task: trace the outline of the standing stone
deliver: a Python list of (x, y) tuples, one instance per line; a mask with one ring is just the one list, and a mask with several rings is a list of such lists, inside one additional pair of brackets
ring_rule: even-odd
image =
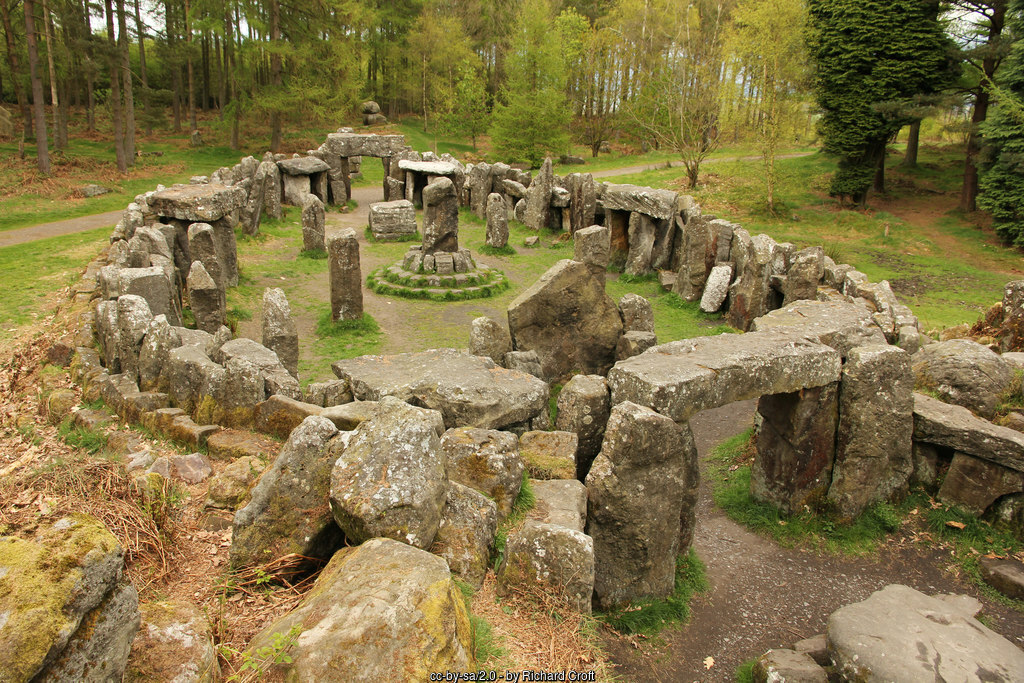
[(1002, 302), (1003, 320), (1000, 336), (1000, 342), (1003, 351), (1024, 349), (1024, 279), (1007, 283), (1004, 289), (1004, 294)]
[(458, 252), (458, 199), (456, 195), (454, 183), (448, 177), (440, 177), (423, 189), (424, 223), (422, 250), (423, 254), (433, 254), (437, 252)]
[(611, 243), (611, 233), (609, 228), (603, 226), (593, 225), (576, 231), (573, 236), (574, 244), (574, 260), (585, 263), (592, 274), (603, 283), (610, 257)]
[(527, 193), (525, 212), (523, 221), (531, 230), (538, 231), (551, 225), (551, 197), (553, 189), (553, 180), (552, 163), (550, 158), (546, 158), (537, 174), (531, 183)]
[(280, 361), (293, 377), (298, 378), (299, 341), (296, 327), (291, 315), (289, 303), (282, 289), (278, 288), (269, 288), (264, 291), (263, 301), (262, 340), (263, 345), (276, 353)]
[(477, 589), (482, 586), (489, 564), (490, 549), (493, 544), (497, 521), (496, 503), (483, 494), (467, 486), (451, 481), (438, 530), (430, 552), (444, 558), (452, 572)]
[(625, 332), (633, 331), (654, 332), (654, 319), (653, 310), (649, 301), (643, 297), (633, 293), (629, 293), (620, 298), (619, 308), (623, 321)]
[(387, 396), (381, 399), (371, 419), (360, 424), (335, 462), (331, 475), (330, 501), (335, 520), (350, 541), (358, 544), (377, 537), (387, 537), (424, 549), (433, 543), (447, 498), (449, 484), (445, 455), (441, 448), (435, 424), (436, 412), (412, 406), (398, 398)]
[(330, 281), (332, 316), (332, 321), (346, 320), (358, 320), (362, 318), (363, 310), (362, 281), (359, 252), (359, 246), (354, 230), (350, 228), (333, 235), (328, 244), (328, 258)]
[(851, 349), (843, 366), (839, 400), (840, 404), (835, 463), (828, 498), (835, 505), (842, 516), (849, 518), (857, 516), (871, 503), (889, 499), (906, 491), (913, 466), (911, 441), (914, 427), (913, 375), (911, 371), (909, 354), (897, 347), (884, 345), (870, 345)]
[(569, 230), (574, 235), (578, 231), (592, 225), (595, 219), (597, 194), (595, 181), (592, 175), (588, 173), (571, 173), (566, 178), (566, 182), (570, 195)]
[(117, 324), (118, 330), (117, 337), (118, 355), (121, 361), (121, 372), (129, 376), (134, 380), (138, 379), (139, 359), (140, 347), (153, 319), (153, 315), (148, 304), (144, 298), (136, 295), (122, 295), (117, 301)]
[(520, 351), (536, 350), (541, 362), (545, 379), (557, 381), (566, 379), (574, 372), (604, 375), (614, 363), (617, 344), (622, 331), (622, 322), (614, 301), (607, 295), (601, 282), (592, 276), (584, 263), (563, 259), (553, 266), (508, 306), (509, 327), (515, 348)]
[(492, 193), (488, 196), (486, 212), (487, 220), (486, 245), (495, 248), (502, 248), (507, 245), (509, 233), (508, 226), (508, 211), (502, 195), (498, 193)]
[(241, 207), (239, 217), (245, 234), (252, 236), (258, 234), (262, 216), (267, 199), (266, 194), (270, 183), (266, 172), (261, 164), (254, 175), (245, 204)]
[(471, 324), (470, 341), (469, 351), (472, 355), (489, 357), (497, 364), (502, 364), (506, 353), (512, 351), (512, 342), (508, 330), (497, 321), (491, 318), (485, 316), (474, 319)]
[(473, 166), (466, 181), (470, 191), (470, 206), (473, 212), (481, 219), (486, 217), (487, 198), (491, 192), (492, 187), (491, 166), (482, 162)]
[(313, 194), (308, 194), (303, 201), (301, 215), (303, 239), (303, 250), (308, 251), (325, 251), (325, 210), (322, 201)]
[(203, 223), (192, 223), (188, 229), (188, 248), (192, 262), (200, 261), (208, 274), (222, 291), (226, 290), (227, 284), (227, 279), (221, 263), (213, 230), (209, 224)]
[(783, 307), (796, 300), (805, 299), (812, 300), (816, 299), (818, 285), (824, 275), (824, 250), (820, 246), (803, 249), (795, 254), (787, 272), (783, 288)]
[(232, 214), (211, 223), (212, 230), (218, 256), (226, 287), (233, 287), (238, 285), (237, 245), (234, 227), (237, 223)]
[(751, 494), (757, 500), (771, 503), (787, 514), (798, 513), (807, 505), (817, 510), (829, 490), (835, 452), (835, 436), (838, 417), (838, 384), (832, 383), (820, 387), (806, 388), (797, 392), (762, 396), (757, 404), (761, 419), (757, 437), (757, 455), (753, 464), (751, 476)]
[(511, 432), (470, 427), (457, 427), (446, 431), (439, 442), (447, 460), (447, 469), (450, 480), (477, 490), (496, 502), (497, 519), (500, 524), (510, 513), (521, 488), (525, 464), (519, 453), (519, 442), (516, 436)]
[(193, 262), (187, 277), (187, 288), (192, 312), (195, 319), (197, 329), (214, 334), (225, 322), (225, 298), (224, 293), (204, 267), (203, 262), (198, 260)]
[(708, 278), (709, 265), (714, 266), (712, 225), (705, 219), (701, 217), (691, 221), (683, 230), (683, 243), (680, 255), (680, 263), (675, 286), (673, 291), (685, 301), (696, 301), (700, 299), (705, 288), (705, 283)]
[(579, 480), (584, 480), (600, 450), (611, 409), (609, 388), (606, 379), (599, 375), (576, 375), (562, 388), (557, 400), (557, 414), (555, 424), (557, 430), (575, 433), (578, 438), (576, 457), (576, 475)]
[(588, 533), (594, 540), (595, 566), (594, 597), (598, 606), (605, 609), (621, 606), (637, 598), (670, 596), (674, 589), (676, 558), (686, 548), (680, 543), (681, 523), (685, 518), (688, 532), (684, 543), (689, 544), (697, 487), (697, 452), (688, 425), (680, 425), (648, 408), (627, 401), (612, 408), (601, 451), (586, 478), (588, 493)]
[(754, 319), (768, 313), (769, 307), (771, 266), (776, 244), (766, 235), (758, 235), (752, 238), (746, 230), (736, 229), (733, 235), (731, 247), (731, 256), (735, 265), (736, 277), (729, 290), (729, 308), (727, 316), (728, 323), (734, 327), (744, 331), (748, 330)]
[(729, 286), (732, 277), (733, 267), (731, 263), (726, 263), (712, 268), (700, 300), (700, 309), (706, 313), (716, 313), (725, 301), (728, 294)]
[(636, 212), (632, 212), (629, 219), (628, 230), (629, 249), (625, 269), (625, 273), (636, 276), (645, 274), (651, 270), (651, 258), (656, 235), (655, 222), (650, 216)]

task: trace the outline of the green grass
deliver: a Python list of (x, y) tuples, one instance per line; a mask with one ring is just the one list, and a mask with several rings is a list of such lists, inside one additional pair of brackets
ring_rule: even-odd
[(109, 232), (109, 227), (100, 229), (0, 248), (0, 334), (0, 338), (7, 338), (12, 331), (12, 327), (28, 323), (39, 316), (41, 306), (56, 291), (77, 281), (87, 262), (97, 255)]
[(358, 320), (333, 322), (329, 306), (318, 318), (316, 329), (317, 338), (316, 347), (318, 354), (336, 360), (371, 354), (378, 350), (383, 341), (383, 335), (376, 321), (367, 312)]
[(751, 472), (750, 461), (753, 433), (750, 429), (719, 444), (709, 458), (715, 502), (731, 519), (758, 533), (768, 536), (784, 547), (809, 547), (842, 554), (859, 555), (873, 552), (888, 535), (898, 529), (911, 508), (910, 500), (900, 504), (876, 503), (850, 523), (841, 522), (827, 510), (811, 510), (789, 515), (782, 513), (773, 505), (753, 499), (750, 492)]
[(648, 636), (655, 635), (667, 626), (684, 623), (688, 620), (690, 612), (689, 603), (694, 594), (706, 592), (709, 587), (705, 574), (705, 567), (692, 548), (687, 555), (678, 555), (676, 562), (675, 583), (672, 595), (664, 599), (647, 599), (636, 601), (624, 608), (607, 612), (598, 616), (616, 630), (625, 633), (638, 633)]
[(520, 490), (510, 513), (498, 527), (495, 534), (493, 549), (493, 566), (496, 571), (503, 560), (509, 532), (517, 527), (523, 520), (529, 510), (533, 508), (536, 503), (536, 498), (531, 486), (528, 473), (524, 471)]
[(940, 540), (951, 544), (954, 549), (953, 558), (960, 571), (988, 598), (1024, 613), (1024, 601), (1010, 598), (991, 587), (982, 579), (978, 562), (982, 555), (1012, 556), (1024, 550), (1024, 542), (1009, 530), (1000, 528), (961, 509), (934, 502), (919, 493), (913, 501), (921, 512), (931, 533)]
[(753, 669), (759, 659), (755, 658), (746, 661), (737, 667), (735, 674), (735, 679), (736, 683), (753, 683)]
[(107, 444), (107, 435), (102, 432), (83, 429), (72, 425), (71, 417), (67, 417), (58, 426), (58, 435), (65, 443), (74, 448), (79, 448), (91, 455), (100, 452)]
[(495, 247), (484, 244), (478, 248), (478, 251), (483, 254), (491, 256), (512, 256), (518, 254), (515, 248), (506, 244), (504, 247)]

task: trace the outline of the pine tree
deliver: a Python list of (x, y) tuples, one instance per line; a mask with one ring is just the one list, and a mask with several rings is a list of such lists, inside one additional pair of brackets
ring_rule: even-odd
[[(983, 127), (986, 145), (983, 151), (979, 187), (978, 205), (993, 216), (995, 229), (1001, 237), (1017, 246), (1024, 246), (1024, 41), (1018, 40), (1013, 46), (1010, 56), (1003, 65), (1000, 82), (994, 89), (998, 102), (994, 112)], [(1021, 35), (1024, 30), (1024, 1), (1017, 1), (1011, 9), (1009, 22), (1015, 35)]]
[(491, 133), (496, 152), (503, 160), (528, 162), (536, 168), (548, 153), (565, 151), (568, 141), (568, 124), (570, 112), (565, 95), (565, 73), (560, 53), (559, 34), (551, 29), (553, 18), (549, 0), (524, 0), (513, 28), (512, 44), (507, 57), (507, 78), (494, 112)]
[(823, 112), (819, 126), (825, 152), (836, 155), (840, 160), (830, 188), (831, 195), (863, 204), (873, 179), (878, 188), (881, 184), (876, 174), (884, 171), (884, 159), (887, 142), (902, 128), (913, 120), (906, 115), (906, 106), (915, 96), (936, 92), (946, 85), (953, 75), (950, 44), (938, 20), (938, 0), (809, 0), (810, 28), (808, 35), (809, 50), (816, 63), (816, 97)]

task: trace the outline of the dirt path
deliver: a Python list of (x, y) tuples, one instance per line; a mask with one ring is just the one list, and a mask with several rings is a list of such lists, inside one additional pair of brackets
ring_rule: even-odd
[[(992, 628), (1024, 647), (1024, 615), (985, 600), (975, 589), (942, 569), (947, 557), (941, 553), (898, 541), (885, 546), (876, 557), (854, 558), (781, 548), (770, 540), (750, 532), (729, 519), (713, 504), (709, 482), (704, 474), (698, 506), (694, 546), (707, 569), (710, 591), (693, 599), (691, 621), (652, 640), (610, 636), (605, 640), (618, 674), (627, 681), (733, 681), (737, 666), (771, 648), (791, 646), (795, 641), (824, 632), (827, 616), (840, 606), (864, 599), (887, 584), (902, 583), (927, 593), (968, 593), (982, 600)], [(717, 443), (751, 426), (755, 403), (748, 400), (701, 413), (690, 422), (702, 462)], [(712, 656), (715, 666), (706, 670), (703, 660)]]
[[(591, 173), (596, 178), (602, 178), (634, 174), (652, 170), (658, 170), (668, 168), (677, 168), (683, 166), (682, 162), (674, 161), (667, 161), (661, 163), (604, 170)], [(760, 155), (725, 157), (707, 159), (700, 165), (744, 161), (757, 161), (761, 159)], [(813, 155), (818, 152), (801, 152), (779, 155), (775, 159), (790, 159)]]

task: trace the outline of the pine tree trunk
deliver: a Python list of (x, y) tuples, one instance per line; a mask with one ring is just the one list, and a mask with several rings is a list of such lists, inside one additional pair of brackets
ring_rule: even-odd
[(12, 0), (0, 0), (0, 19), (3, 25), (5, 35), (7, 59), (17, 103), (22, 115), (24, 133), (26, 137), (31, 137), (33, 132), (32, 111), (21, 83), (21, 69), (19, 61), (19, 53), (15, 47), (8, 1), (14, 4)]
[(122, 174), (127, 172), (127, 161), (124, 143), (124, 126), (119, 73), (120, 63), (115, 37), (113, 8), (111, 0), (105, 0), (107, 31), (109, 46), (109, 54), (108, 61), (111, 91), (110, 96), (115, 152), (118, 169)]
[[(977, 90), (966, 151), (964, 169), (964, 176), (961, 193), (960, 209), (965, 212), (972, 212), (977, 209), (976, 202), (979, 184), (976, 159), (981, 149), (980, 123), (985, 122), (990, 101), (989, 83), (994, 76), (999, 63), (991, 51), (983, 58), (982, 69), (984, 77)], [(993, 4), (993, 13), (989, 21), (989, 30), (987, 38), (987, 45), (991, 46), (998, 42), (1004, 26), (1007, 4), (1006, 0), (997, 0)]]
[(140, 4), (139, 0), (134, 0), (134, 14), (136, 25), (139, 47), (141, 92), (144, 116), (145, 131), (146, 135), (152, 135), (152, 113), (149, 108), (151, 102), (148, 81), (145, 47), (145, 34), (144, 25), (141, 19)]
[(906, 151), (903, 163), (903, 167), (913, 168), (917, 166), (921, 120), (916, 120), (910, 126)]
[(172, 73), (172, 81), (173, 95), (172, 100), (173, 128), (176, 133), (181, 133), (181, 116), (182, 86), (181, 69), (175, 48), (177, 23), (172, 12), (172, 0), (165, 0), (166, 31), (169, 56), (169, 67)]
[(186, 55), (189, 119), (191, 131), (198, 131), (195, 94), (194, 69), (192, 50), (192, 32), (189, 15), (191, 7), (190, 0), (185, 0), (184, 7), (185, 11), (184, 24), (184, 31), (187, 50)]
[[(281, 113), (276, 107), (271, 115), (271, 136), (270, 151), (276, 153), (280, 151), (282, 140), (282, 126)], [(270, 39), (272, 43), (277, 43), (281, 38), (280, 25), (280, 6), (278, 0), (270, 0)], [(275, 50), (270, 57), (270, 69), (271, 83), (277, 90), (282, 84), (282, 64), (280, 55)]]
[(129, 166), (134, 166), (135, 160), (135, 140), (136, 130), (135, 111), (129, 46), (130, 42), (126, 25), (126, 18), (124, 6), (124, 0), (117, 0), (117, 10), (119, 34), (118, 43), (121, 52), (122, 66), (121, 74), (123, 81), (123, 86), (125, 109), (125, 133), (124, 142), (126, 162)]
[(48, 147), (47, 132), (45, 117), (43, 83), (39, 73), (39, 60), (34, 15), (34, 5), (33, 0), (23, 0), (26, 30), (26, 43), (28, 56), (36, 133), (37, 165), (40, 172), (44, 174), (49, 174), (51, 169)]
[[(79, 30), (85, 41), (84, 51), (86, 60), (92, 62), (93, 53), (92, 44), (93, 38), (88, 14), (84, 0), (79, 4), (75, 3), (79, 21)], [(86, 114), (87, 130), (91, 132), (95, 131), (95, 99), (93, 86), (94, 80), (93, 71), (90, 67), (86, 72)]]
[(60, 112), (54, 56), (52, 16), (49, 9), (47, 0), (42, 0), (44, 36), (47, 49), (47, 58), (54, 136), (55, 149), (59, 151), (65, 147), (61, 142), (59, 119)]

